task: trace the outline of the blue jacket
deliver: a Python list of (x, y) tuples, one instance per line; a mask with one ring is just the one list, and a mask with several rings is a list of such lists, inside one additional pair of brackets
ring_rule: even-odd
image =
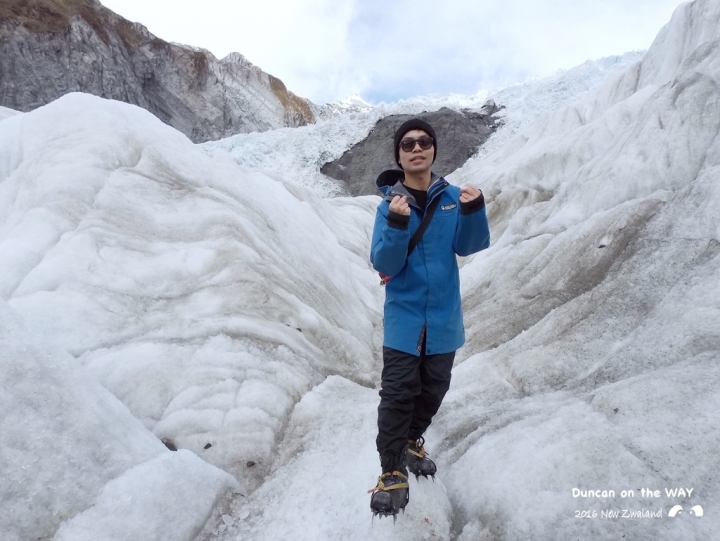
[[(426, 338), (426, 354), (433, 355), (457, 350), (465, 341), (459, 284), (459, 272), (456, 255), (467, 256), (490, 246), (490, 236), (483, 194), (469, 203), (459, 203), (461, 190), (433, 173), (428, 193), (427, 205), (437, 197), (442, 198), (422, 238), (408, 258), (407, 250), (410, 239), (421, 223), (423, 212), (402, 183), (403, 171), (391, 170), (381, 174), (376, 181), (377, 187), (385, 196), (377, 208), (372, 240), (370, 257), (373, 267), (381, 273), (393, 277), (387, 284), (384, 308), (384, 346), (419, 356), (424, 334)], [(395, 195), (405, 195), (412, 212), (409, 217), (389, 211), (389, 204)]]

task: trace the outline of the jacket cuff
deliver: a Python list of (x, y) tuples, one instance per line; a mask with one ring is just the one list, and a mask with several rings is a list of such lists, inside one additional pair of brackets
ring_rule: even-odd
[(409, 222), (410, 220), (410, 216), (402, 214), (397, 213), (393, 211), (389, 211), (387, 219), (387, 224), (391, 227), (404, 230), (408, 229)]
[(460, 210), (462, 215), (466, 215), (471, 214), (481, 209), (485, 206), (484, 194), (482, 192), (478, 197), (470, 201), (466, 202), (460, 202)]

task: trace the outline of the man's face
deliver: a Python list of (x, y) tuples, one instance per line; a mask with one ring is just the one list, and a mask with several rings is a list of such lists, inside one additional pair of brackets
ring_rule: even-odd
[[(432, 145), (426, 150), (421, 149), (420, 144), (416, 143), (410, 152), (404, 151), (401, 144), (399, 150), (399, 160), (403, 170), (409, 173), (421, 173), (431, 168), (433, 161), (435, 149)], [(414, 140), (429, 136), (424, 130), (412, 130), (404, 134), (401, 141)]]

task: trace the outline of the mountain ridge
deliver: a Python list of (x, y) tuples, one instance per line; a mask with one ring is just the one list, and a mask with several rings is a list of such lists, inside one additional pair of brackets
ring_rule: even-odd
[(95, 0), (11, 0), (0, 7), (0, 105), (25, 112), (46, 104), (69, 92), (80, 91), (137, 105), (146, 109), (196, 142), (202, 142), (240, 133), (306, 125), (315, 121), (315, 104), (290, 92), (280, 79), (264, 72), (239, 53), (232, 53), (220, 60), (205, 49), (168, 42), (157, 37), (141, 24), (124, 19)]

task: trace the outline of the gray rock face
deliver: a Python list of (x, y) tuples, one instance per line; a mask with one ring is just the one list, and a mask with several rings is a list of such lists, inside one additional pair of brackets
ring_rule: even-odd
[(130, 22), (104, 7), (95, 0), (4, 0), (0, 5), (0, 105), (26, 112), (48, 103), (69, 92), (80, 91), (137, 105), (146, 109), (196, 142), (201, 142), (240, 133), (304, 125), (314, 121), (313, 104), (289, 92), (280, 80), (254, 66), (237, 52), (219, 61), (209, 51), (166, 42), (154, 36), (142, 25)]
[(483, 107), (480, 113), (466, 110), (459, 112), (444, 107), (438, 111), (416, 115), (394, 115), (383, 118), (375, 126), (366, 139), (355, 145), (338, 159), (323, 165), (321, 170), (323, 174), (346, 183), (351, 194), (356, 196), (378, 194), (375, 184), (376, 177), (384, 170), (398, 168), (394, 158), (393, 140), (395, 131), (404, 122), (416, 116), (430, 123), (435, 130), (438, 139), (437, 156), (433, 166), (433, 171), (443, 176), (448, 175), (466, 162), (501, 124), (493, 115), (500, 110), (491, 99)]

